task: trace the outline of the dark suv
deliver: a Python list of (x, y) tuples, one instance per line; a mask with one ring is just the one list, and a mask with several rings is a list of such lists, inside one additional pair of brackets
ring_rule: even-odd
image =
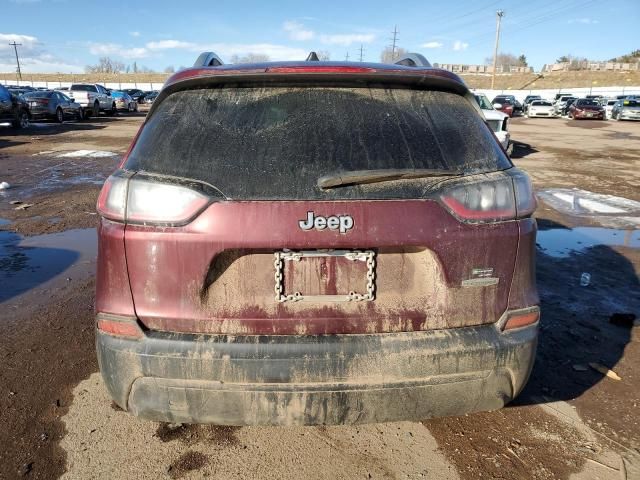
[(472, 94), (458, 76), (443, 70), (414, 66), (312, 61), (191, 68), (173, 75), (164, 86), (118, 170), (106, 182), (98, 200), (100, 219), (96, 309), (98, 359), (108, 391), (119, 406), (138, 416), (157, 421), (237, 425), (344, 424), (427, 418), (500, 408), (519, 394), (528, 378), (535, 357), (539, 314), (534, 268), (536, 222), (531, 216), (536, 204), (528, 175), (514, 167), (485, 122)]
[(21, 96), (12, 94), (5, 86), (0, 85), (0, 122), (10, 122), (14, 128), (25, 128), (29, 126), (30, 120), (30, 116), (29, 105)]

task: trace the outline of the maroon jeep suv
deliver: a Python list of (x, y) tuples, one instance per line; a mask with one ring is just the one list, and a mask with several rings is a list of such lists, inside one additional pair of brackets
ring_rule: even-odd
[(107, 179), (97, 203), (100, 217), (97, 286), (97, 349), (101, 372), (110, 395), (120, 407), (140, 417), (157, 421), (235, 425), (347, 424), (427, 418), (500, 408), (519, 394), (528, 378), (535, 357), (539, 312), (534, 267), (536, 224), (532, 216), (536, 203), (528, 175), (514, 167), (487, 125), (472, 94), (456, 74), (424, 66), (309, 61), (188, 68), (167, 81), (117, 171)]

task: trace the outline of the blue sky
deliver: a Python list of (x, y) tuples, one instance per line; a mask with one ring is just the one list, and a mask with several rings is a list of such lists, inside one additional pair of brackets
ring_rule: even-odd
[(328, 51), (332, 60), (356, 59), (362, 44), (365, 61), (379, 61), (381, 50), (388, 44), (395, 24), (398, 28), (398, 46), (423, 53), (431, 62), (482, 64), (492, 53), (495, 30), (495, 10), (505, 10), (500, 51), (517, 55), (524, 53), (532, 65), (538, 68), (564, 54), (572, 54), (596, 60), (605, 60), (640, 47), (640, 0), (529, 0), (385, 1), (379, 0), (353, 1), (317, 0), (257, 1), (139, 0), (135, 1), (55, 0), (0, 0), (0, 72), (15, 72), (15, 59), (9, 41), (22, 43), (20, 50), (23, 72), (79, 72), (102, 56), (109, 56), (126, 64), (135, 63), (160, 71), (168, 67), (190, 66), (201, 51), (214, 50), (227, 61), (232, 55), (267, 54), (272, 60), (303, 59), (310, 50)]

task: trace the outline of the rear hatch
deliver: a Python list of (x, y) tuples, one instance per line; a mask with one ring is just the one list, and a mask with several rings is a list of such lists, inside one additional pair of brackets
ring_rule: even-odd
[[(353, 87), (318, 85), (238, 85), (231, 83), (166, 92), (155, 105), (122, 169), (110, 178), (105, 190), (122, 199), (124, 210), (111, 216), (126, 219), (125, 244), (127, 265), (136, 314), (147, 329), (164, 331), (241, 334), (314, 334), (413, 331), (477, 325), (496, 322), (507, 308), (519, 237), (518, 215), (529, 215), (526, 204), (515, 206), (529, 183), (514, 169), (474, 106), (472, 97), (448, 91), (359, 84)], [(109, 209), (103, 198), (102, 214)]]

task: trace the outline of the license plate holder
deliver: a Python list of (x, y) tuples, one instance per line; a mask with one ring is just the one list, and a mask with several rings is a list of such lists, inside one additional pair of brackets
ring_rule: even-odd
[[(286, 250), (274, 253), (275, 281), (275, 300), (280, 303), (291, 302), (350, 302), (371, 301), (375, 300), (375, 270), (376, 264), (374, 251), (368, 250), (325, 250), (291, 251)], [(312, 258), (318, 259), (323, 257), (343, 259), (354, 262), (365, 262), (366, 266), (365, 291), (360, 293), (352, 290), (345, 294), (325, 295), (306, 295), (298, 290), (288, 294), (285, 290), (285, 266), (287, 262), (300, 262)]]

